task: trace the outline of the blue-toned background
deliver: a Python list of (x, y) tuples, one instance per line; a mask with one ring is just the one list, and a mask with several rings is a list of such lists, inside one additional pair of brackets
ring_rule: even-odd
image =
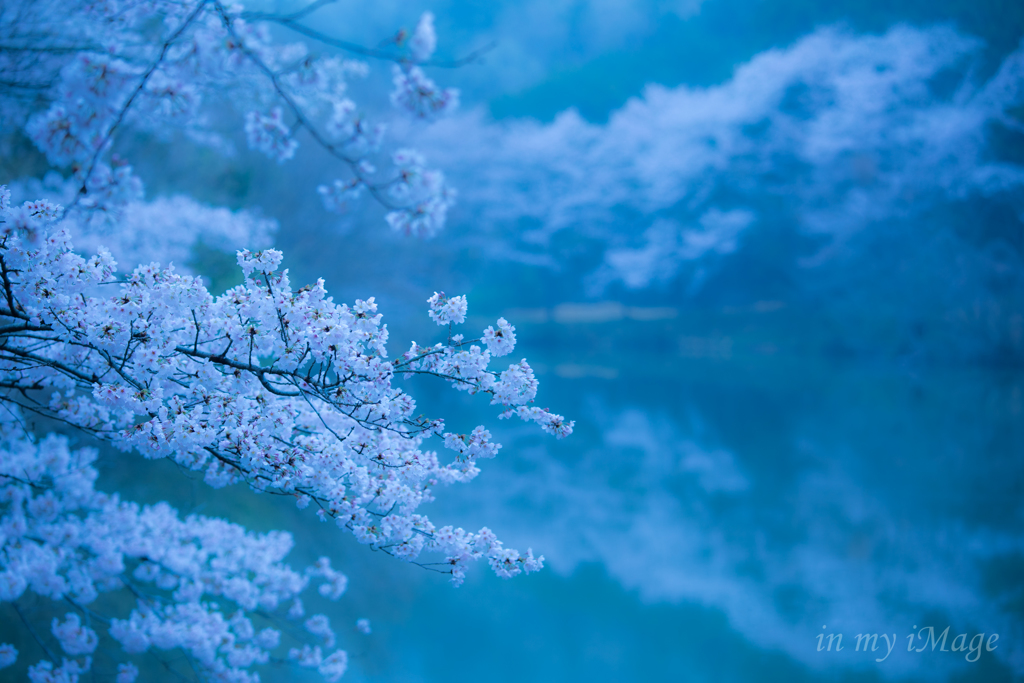
[[(389, 234), (373, 206), (341, 218), (324, 213), (312, 189), (337, 172), (311, 145), (280, 169), (245, 155), (227, 161), (169, 147), (138, 166), (151, 192), (190, 190), (210, 202), (259, 207), (282, 223), (278, 243), (298, 285), (322, 275), (338, 300), (377, 296), (398, 354), (409, 340), (433, 342), (438, 330), (425, 315), (425, 299), (436, 290), (470, 294), (469, 335), (504, 315), (518, 328), (519, 348), (541, 378), (540, 404), (577, 420), (576, 434), (561, 443), (495, 418), (489, 405), (435, 384), (413, 382), (410, 391), (455, 427), (489, 424), (506, 447), (473, 484), (449, 491), (428, 511), (437, 522), (490, 527), (511, 545), (546, 555), (546, 571), (504, 583), (479, 566), (458, 591), (437, 576), (380, 555), (279, 501), (153, 485), (163, 470), (110, 469), (106, 481), (265, 529), (292, 528), (298, 541), (294, 563), (328, 553), (351, 576), (350, 591), (334, 619), (354, 626), (341, 643), (351, 651), (351, 681), (1007, 681), (1024, 679), (1024, 94), (1024, 4), (991, 0), (940, 2), (666, 1), (350, 2), (322, 9), (317, 27), (363, 44), (385, 37), (429, 8), (436, 15), (442, 53), (453, 57), (495, 41), (482, 63), (429, 73), (441, 83), (462, 87), (462, 110), (432, 126), (398, 125), (390, 139), (413, 143), (460, 191), (447, 231), (426, 245)], [(907, 652), (907, 636), (927, 625), (956, 634), (999, 633), (998, 647), (971, 664), (962, 652)], [(892, 655), (855, 652), (857, 633), (896, 635)], [(362, 99), (386, 92), (388, 65), (375, 64)], [(843, 652), (817, 651), (821, 634), (843, 633)], [(355, 633), (356, 617), (372, 619), (372, 636)]]

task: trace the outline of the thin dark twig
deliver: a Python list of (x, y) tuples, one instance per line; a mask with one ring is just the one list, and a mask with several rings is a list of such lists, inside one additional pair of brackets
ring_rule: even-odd
[(210, 0), (201, 0), (196, 7), (174, 33), (163, 44), (157, 58), (143, 75), (138, 85), (123, 106), (105, 135), (102, 144), (98, 145), (95, 152), (85, 173), (82, 177), (82, 184), (78, 194), (69, 209), (74, 207), (87, 190), (87, 183), (93, 172), (100, 156), (116, 130), (123, 121), (128, 111), (154, 72), (162, 63), (171, 44), (175, 42), (195, 19)]
[(18, 607), (16, 603), (12, 602), (9, 603), (33, 638), (41, 647), (49, 660), (56, 662), (56, 659), (46, 644), (44, 643), (30, 623)]

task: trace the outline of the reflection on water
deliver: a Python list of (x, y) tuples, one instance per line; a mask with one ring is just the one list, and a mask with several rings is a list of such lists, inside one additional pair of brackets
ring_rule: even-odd
[[(480, 576), (454, 595), (427, 577), (413, 578), (412, 606), (393, 606), (378, 567), (346, 551), (354, 587), (379, 586), (383, 592), (367, 602), (367, 610), (378, 613), (379, 647), (402, 656), (371, 668), (388, 680), (465, 680), (461, 653), (492, 668), (486, 675), (495, 680), (606, 680), (836, 680), (1010, 680), (1023, 674), (1024, 536), (1021, 499), (1024, 458), (1024, 377), (987, 370), (937, 371), (914, 377), (896, 368), (832, 365), (816, 359), (695, 360), (678, 353), (625, 360), (593, 357), (575, 367), (615, 369), (615, 374), (559, 372), (555, 361), (542, 381), (542, 400), (578, 420), (573, 438), (556, 444), (508, 424), (503, 429), (505, 448), (473, 485), (447, 492), (431, 516), (464, 524), (488, 524), (515, 546), (531, 546), (547, 556), (550, 570), (541, 577), (504, 583)], [(957, 634), (1000, 634), (995, 649), (969, 664), (965, 652), (907, 652), (907, 636), (926, 625), (948, 630), (947, 651)], [(487, 405), (440, 391), (435, 394), (446, 414), (461, 414), (458, 428), (489, 420)], [(818, 634), (844, 634), (842, 652), (817, 651)], [(856, 634), (879, 634), (877, 652), (856, 651)], [(422, 397), (436, 392), (427, 384), (412, 387)]]

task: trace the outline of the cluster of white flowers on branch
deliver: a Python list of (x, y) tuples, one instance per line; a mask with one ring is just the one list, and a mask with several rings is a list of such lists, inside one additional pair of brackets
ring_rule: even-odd
[[(115, 134), (125, 128), (165, 136), (176, 130), (198, 142), (229, 150), (217, 111), (229, 108), (241, 109), (248, 146), (281, 163), (295, 156), (300, 129), (344, 166), (348, 176), (319, 187), (327, 209), (340, 210), (365, 191), (387, 209), (387, 224), (405, 232), (430, 237), (444, 226), (445, 213), (455, 197), (438, 170), (420, 174), (431, 179), (408, 192), (408, 168), (397, 161), (390, 173), (376, 168), (385, 126), (369, 122), (346, 93), (349, 78), (366, 74), (366, 64), (330, 55), (313, 55), (303, 43), (275, 44), (267, 27), (273, 22), (350, 51), (352, 47), (308, 29), (301, 21), (327, 2), (315, 2), (293, 16), (245, 12), (240, 5), (219, 0), (110, 0), (105, 2), (50, 0), (16, 0), (0, 10), (0, 106), (7, 124), (20, 125), (53, 166), (71, 171), (77, 191), (67, 209), (87, 226), (97, 221), (117, 220), (121, 208), (142, 197), (142, 185), (127, 163), (109, 155)], [(438, 88), (418, 66), (429, 63), (436, 44), (432, 15), (424, 14), (412, 35), (399, 33), (395, 51), (361, 50), (364, 54), (395, 63), (394, 106), (420, 118), (432, 118), (453, 110), (459, 97), (455, 90)]]
[[(117, 642), (127, 657), (151, 650), (183, 650), (193, 667), (209, 679), (236, 682), (259, 681), (251, 666), (270, 662), (282, 639), (281, 625), (311, 653), (327, 680), (336, 680), (344, 671), (347, 654), (339, 649), (324, 659), (319, 646), (333, 647), (335, 639), (322, 637), (328, 623), (324, 615), (314, 617), (322, 627), (311, 645), (298, 628), (287, 623), (302, 617), (301, 594), (314, 576), (323, 579), (318, 592), (334, 600), (344, 593), (346, 579), (324, 558), (301, 574), (281, 562), (292, 546), (291, 535), (279, 531), (256, 536), (227, 521), (192, 515), (184, 520), (166, 503), (144, 507), (95, 490), (95, 449), (70, 450), (66, 438), (52, 435), (37, 441), (24, 429), (18, 412), (7, 409), (0, 417), (0, 513), (0, 598), (8, 620), (28, 620), (26, 592), (65, 603), (75, 610), (51, 621), (50, 630), (64, 657), (57, 668), (54, 644), (41, 629), (31, 632), (48, 658), (28, 668), (31, 681), (72, 681), (92, 667), (92, 656), (102, 641), (95, 628), (105, 627), (105, 636)], [(125, 619), (107, 615), (101, 595), (113, 592), (129, 593), (135, 604)], [(14, 664), (19, 652), (10, 645), (0, 645), (0, 668)], [(130, 683), (138, 672), (135, 663), (123, 662), (116, 680)], [(271, 624), (257, 632), (253, 621)], [(229, 614), (225, 602), (237, 608)]]
[[(278, 251), (238, 252), (245, 283), (214, 299), (197, 278), (177, 274), (172, 267), (140, 266), (126, 280), (114, 281), (115, 264), (105, 251), (87, 259), (73, 252), (68, 233), (46, 213), (25, 206), (0, 208), (0, 276), (3, 288), (0, 314), (0, 383), (22, 407), (68, 422), (125, 449), (136, 449), (151, 458), (168, 457), (193, 470), (204, 470), (206, 481), (218, 487), (243, 480), (255, 489), (295, 496), (301, 506), (315, 500), (321, 518), (331, 517), (365, 543), (413, 562), (426, 550), (445, 554), (442, 568), (460, 583), (467, 560), (485, 557), (503, 577), (539, 568), (541, 561), (506, 548), (485, 528), (475, 534), (445, 527), (440, 530), (415, 510), (433, 497), (435, 485), (468, 481), (478, 474), (475, 458), (496, 452), (488, 431), (480, 427), (469, 436), (445, 433), (444, 421), (417, 415), (414, 398), (392, 384), (394, 374), (428, 374), (443, 378), (459, 389), (491, 395), (493, 404), (562, 438), (571, 432), (572, 423), (546, 410), (530, 406), (538, 385), (525, 359), (500, 372), (487, 369), (492, 356), (510, 353), (514, 330), (503, 320), (484, 334), (485, 351), (458, 335), (426, 349), (415, 344), (400, 360), (388, 361), (385, 345), (388, 334), (372, 299), (338, 306), (326, 295), (323, 281), (293, 291)], [(440, 325), (464, 320), (465, 298), (431, 297), (432, 315)], [(459, 456), (447, 464), (420, 445), (431, 435), (442, 435)], [(56, 391), (44, 402), (31, 392), (44, 389)], [(92, 293), (116, 287), (112, 297)]]
[[(424, 348), (415, 344), (397, 361), (386, 358), (387, 331), (372, 299), (338, 306), (326, 295), (323, 281), (293, 291), (278, 251), (238, 252), (245, 282), (215, 299), (198, 279), (152, 263), (118, 281), (114, 260), (104, 250), (88, 259), (74, 252), (58, 206), (38, 201), (12, 207), (6, 187), (0, 189), (0, 402), (62, 421), (122, 448), (204, 472), (206, 482), (218, 488), (242, 480), (256, 490), (294, 497), (300, 509), (315, 503), (320, 520), (331, 520), (374, 548), (450, 576), (459, 585), (469, 561), (484, 558), (500, 577), (540, 570), (544, 558), (505, 547), (486, 526), (475, 533), (448, 526), (438, 528), (417, 510), (440, 484), (466, 482), (478, 475), (477, 458), (493, 457), (500, 447), (482, 425), (467, 435), (445, 431), (444, 421), (417, 415), (415, 400), (391, 382), (396, 374), (438, 376), (458, 389), (487, 394), (493, 403), (561, 438), (571, 433), (573, 422), (531, 405), (538, 385), (525, 359), (500, 372), (489, 368), (491, 356), (512, 352), (515, 331), (503, 318), (481, 336), (486, 350), (450, 331), (466, 317), (467, 299), (436, 294), (429, 299), (431, 318), (450, 329), (447, 342)], [(177, 647), (222, 680), (245, 680), (238, 671), (266, 660), (270, 639), (245, 638), (203, 595), (225, 597), (244, 610), (271, 610), (295, 596), (305, 585), (298, 575), (277, 564), (290, 544), (284, 534), (255, 539), (225, 522), (192, 518), (182, 523), (166, 505), (143, 510), (92, 490), (89, 454), (65, 455), (66, 444), (53, 438), (36, 448), (26, 438), (6, 446), (0, 480), (4, 484), (0, 600), (13, 603), (27, 589), (56, 600), (64, 598), (83, 608), (101, 591), (150, 581), (165, 593), (163, 601), (143, 597), (129, 618), (111, 621), (110, 633), (128, 652)], [(317, 667), (330, 679), (344, 670), (343, 653), (324, 658), (316, 646), (292, 652), (299, 665)], [(336, 599), (344, 589), (343, 578), (324, 564), (316, 570), (329, 579), (320, 592)], [(421, 446), (434, 434), (456, 455), (449, 463)], [(199, 556), (237, 573), (212, 580)], [(88, 669), (90, 661), (73, 659), (60, 666), (67, 677)], [(333, 645), (333, 634), (316, 619), (306, 629)], [(230, 646), (210, 647), (212, 632), (233, 633)], [(56, 677), (52, 656), (37, 671)], [(443, 555), (441, 561), (421, 561), (424, 551)], [(201, 539), (204, 550), (196, 556), (189, 539)], [(202, 636), (183, 624), (204, 623)], [(174, 538), (190, 548), (181, 559)], [(125, 559), (139, 563), (128, 578)], [(75, 656), (85, 645), (73, 645), (64, 652)]]

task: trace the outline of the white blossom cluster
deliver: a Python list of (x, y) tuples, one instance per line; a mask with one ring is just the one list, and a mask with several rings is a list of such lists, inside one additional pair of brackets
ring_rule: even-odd
[[(242, 131), (249, 147), (280, 163), (295, 157), (300, 129), (340, 162), (348, 176), (319, 187), (326, 208), (337, 211), (366, 191), (388, 210), (387, 224), (408, 234), (431, 236), (444, 226), (445, 212), (455, 196), (437, 171), (425, 171), (418, 155), (415, 171), (396, 162), (392, 171), (378, 171), (370, 159), (380, 151), (384, 125), (369, 123), (346, 94), (349, 78), (366, 75), (366, 64), (329, 55), (314, 55), (303, 43), (275, 44), (269, 26), (278, 24), (309, 35), (313, 30), (290, 16), (245, 11), (240, 4), (221, 0), (106, 0), (12, 0), (0, 8), (0, 70), (5, 74), (0, 89), (0, 104), (7, 136), (19, 125), (54, 167), (71, 172), (76, 191), (66, 208), (83, 222), (117, 222), (124, 207), (141, 199), (144, 189), (128, 163), (109, 154), (115, 133), (126, 128), (168, 138), (174, 131), (219, 150), (231, 150), (231, 127), (221, 112), (234, 108), (243, 116)], [(372, 55), (396, 63), (395, 90), (391, 98), (396, 107), (420, 118), (435, 118), (454, 109), (458, 98), (456, 90), (439, 88), (416, 66), (429, 60), (436, 46), (432, 15), (425, 14), (406, 44)], [(422, 179), (412, 192), (400, 192), (411, 172)], [(322, 3), (314, 3), (302, 15), (310, 14)]]
[(462, 324), (465, 320), (468, 309), (468, 303), (465, 296), (446, 297), (443, 292), (435, 292), (433, 296), (428, 299), (429, 309), (428, 316), (439, 325), (454, 324)]
[[(484, 350), (459, 336), (425, 349), (415, 344), (398, 361), (387, 360), (387, 332), (373, 299), (338, 306), (327, 296), (323, 281), (293, 291), (286, 272), (279, 272), (280, 251), (238, 252), (245, 283), (214, 299), (199, 280), (153, 264), (139, 267), (126, 280), (110, 285), (116, 265), (106, 251), (86, 259), (72, 250), (69, 236), (59, 221), (8, 206), (0, 209), (0, 273), (5, 294), (0, 313), (9, 323), (0, 328), (0, 381), (10, 388), (54, 391), (48, 399), (8, 397), (29, 409), (56, 417), (149, 458), (171, 457), (181, 466), (204, 472), (207, 483), (221, 487), (242, 480), (255, 489), (294, 495), (300, 507), (315, 501), (321, 519), (331, 518), (363, 542), (412, 562), (425, 551), (443, 554), (441, 565), (458, 585), (469, 560), (485, 557), (502, 577), (539, 569), (540, 560), (506, 548), (485, 528), (475, 534), (447, 527), (439, 529), (417, 510), (440, 484), (470, 481), (477, 475), (476, 458), (493, 456), (498, 448), (482, 426), (468, 436), (446, 433), (443, 420), (416, 415), (415, 399), (391, 383), (395, 374), (429, 374), (445, 379), (458, 389), (491, 395), (491, 402), (561, 438), (569, 434), (574, 423), (532, 405), (538, 383), (525, 359), (501, 371), (487, 369), (492, 353), (510, 353), (514, 330), (503, 319)], [(439, 322), (455, 323), (465, 319), (466, 298), (434, 296), (430, 305)], [(440, 435), (458, 457), (446, 463), (423, 444), (431, 435)], [(116, 287), (112, 296), (90, 293)]]
[(425, 12), (421, 17), (412, 35), (409, 40), (409, 48), (414, 61), (421, 62), (428, 60), (433, 54), (436, 48), (437, 40), (434, 24), (434, 15), (429, 12)]
[(392, 103), (397, 107), (407, 110), (419, 119), (431, 119), (450, 113), (457, 108), (459, 99), (457, 90), (451, 88), (441, 89), (416, 65), (405, 68), (395, 65), (393, 69), (394, 90), (391, 96)]
[(391, 95), (392, 104), (420, 119), (431, 120), (452, 112), (458, 107), (459, 97), (458, 90), (451, 88), (440, 89), (416, 64), (427, 62), (433, 56), (437, 43), (433, 14), (425, 11), (407, 43), (411, 59), (398, 62), (393, 66), (393, 77), (394, 89)]
[(449, 207), (454, 203), (455, 191), (445, 186), (443, 175), (440, 171), (426, 169), (424, 157), (411, 150), (400, 150), (393, 155), (392, 160), (399, 174), (388, 186), (388, 194), (397, 202), (408, 207), (389, 212), (385, 218), (392, 229), (403, 234), (421, 237), (432, 237), (443, 228)]
[[(259, 681), (251, 666), (268, 662), (281, 640), (281, 631), (267, 626), (257, 632), (252, 619), (284, 612), (287, 605), (302, 607), (298, 597), (314, 576), (324, 579), (319, 593), (336, 600), (344, 590), (345, 580), (324, 557), (302, 575), (281, 562), (292, 546), (291, 535), (280, 531), (257, 535), (227, 521), (194, 515), (182, 520), (167, 503), (143, 506), (94, 490), (96, 450), (71, 450), (65, 437), (51, 435), (37, 441), (24, 431), (18, 414), (7, 409), (0, 417), (0, 551), (0, 602), (15, 606), (26, 592), (65, 603), (75, 610), (51, 621), (50, 630), (64, 656), (59, 667), (48, 658), (28, 668), (31, 681), (72, 681), (92, 667), (91, 656), (100, 644), (100, 628), (129, 656), (152, 650), (182, 649), (212, 681)], [(95, 610), (100, 594), (115, 591), (131, 592), (136, 604), (124, 618), (108, 617)], [(19, 653), (12, 645), (0, 645), (0, 668), (14, 664)], [(117, 681), (133, 682), (139, 670), (131, 661), (120, 665)], [(320, 670), (328, 680), (336, 680), (345, 669), (329, 666)], [(319, 617), (320, 630), (308, 629), (315, 637), (331, 630), (325, 617)], [(342, 650), (331, 655), (336, 662), (347, 657)], [(333, 636), (323, 644), (334, 646)]]
[(298, 147), (298, 144), (283, 121), (283, 114), (280, 107), (274, 107), (267, 116), (256, 112), (249, 112), (246, 116), (245, 131), (249, 147), (263, 153), (270, 158), (280, 163), (293, 157)]
[[(545, 409), (529, 406), (537, 394), (538, 383), (526, 359), (511, 365), (499, 374), (488, 369), (491, 357), (507, 355), (513, 351), (516, 343), (515, 328), (503, 318), (498, 318), (496, 331), (492, 325), (484, 330), (481, 338), (487, 349), (466, 341), (462, 334), (451, 336), (447, 345), (440, 343), (425, 349), (414, 342), (405, 356), (401, 371), (406, 374), (423, 373), (447, 378), (455, 388), (473, 394), (481, 391), (492, 395), (492, 404), (506, 407), (498, 418), (517, 416), (526, 421), (537, 423), (545, 431), (561, 439), (571, 433), (574, 423)], [(478, 426), (470, 435), (445, 434), (446, 447), (470, 458), (494, 456), (501, 445), (490, 443), (490, 432)], [(448, 297), (443, 293), (436, 292), (428, 300), (430, 318), (440, 325), (462, 324), (465, 320), (469, 306), (465, 296)]]

